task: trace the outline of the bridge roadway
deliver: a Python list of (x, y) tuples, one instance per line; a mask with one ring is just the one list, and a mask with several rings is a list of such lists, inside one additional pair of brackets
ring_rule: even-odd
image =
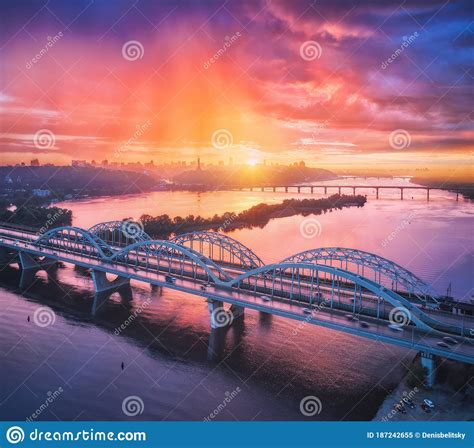
[[(386, 302), (368, 290), (363, 291), (356, 291), (348, 285), (339, 281), (337, 287), (337, 300), (334, 300), (333, 290), (326, 278), (319, 279), (316, 294), (311, 291), (310, 279), (301, 276), (299, 296), (300, 301), (317, 306), (322, 302), (328, 301), (330, 308), (352, 313), (359, 315), (378, 316), (387, 319), (391, 308), (386, 306)], [(421, 311), (428, 316), (430, 324), (433, 328), (459, 335), (463, 334), (466, 329), (474, 328), (474, 318), (459, 316), (442, 311), (423, 307)], [(183, 263), (189, 267), (190, 263), (186, 260), (176, 259), (173, 266), (163, 265), (159, 266), (150, 259), (144, 261), (147, 253), (140, 251), (128, 258), (128, 263), (138, 268), (166, 271), (174, 275), (179, 275)], [(36, 234), (28, 232), (0, 227), (0, 235), (24, 242), (33, 242), (38, 238)], [(220, 263), (218, 268), (228, 274), (227, 281), (246, 272), (242, 267), (235, 264), (225, 264)], [(256, 279), (255, 292), (267, 294), (272, 292), (265, 288), (266, 279)], [(290, 291), (292, 287), (292, 279), (287, 276), (280, 279), (280, 283)], [(63, 240), (51, 239), (52, 244), (59, 244)], [(124, 248), (117, 246), (110, 246), (117, 252)], [(218, 275), (217, 269), (210, 266), (214, 273)], [(302, 296), (302, 291), (306, 289), (306, 296)], [(285, 294), (281, 294), (280, 299), (284, 299)], [(245, 288), (246, 284), (240, 287)]]
[[(306, 323), (313, 324), (355, 335), (385, 342), (420, 351), (427, 356), (440, 356), (474, 364), (474, 347), (472, 338), (456, 336), (459, 343), (446, 348), (438, 345), (447, 334), (433, 329), (418, 328), (410, 324), (396, 332), (388, 326), (390, 322), (385, 318), (367, 315), (360, 311), (348, 318), (346, 310), (340, 307), (341, 302), (328, 299), (326, 291), (316, 298), (311, 306), (306, 302), (282, 296), (274, 296), (272, 300), (262, 299), (262, 293), (225, 284), (210, 283), (208, 278), (197, 278), (196, 272), (181, 266), (178, 272), (172, 272), (176, 282), (171, 283), (165, 279), (170, 270), (169, 266), (155, 266), (156, 271), (144, 270), (142, 266), (121, 262), (114, 262), (80, 254), (76, 254), (61, 248), (40, 248), (32, 241), (26, 241), (33, 236), (24, 237), (22, 243), (17, 243), (19, 235), (5, 235), (9, 232), (2, 231), (0, 246), (10, 251), (18, 251), (34, 256), (43, 257), (72, 264), (90, 269), (94, 272), (101, 272), (176, 290), (196, 296), (204, 297), (208, 301), (210, 314), (226, 303), (232, 305), (236, 311), (247, 308), (292, 319), (300, 322), (294, 329), (298, 332)], [(354, 307), (354, 302), (342, 299), (342, 303)], [(284, 279), (283, 286), (288, 285), (288, 279)], [(307, 314), (310, 308), (312, 313)]]

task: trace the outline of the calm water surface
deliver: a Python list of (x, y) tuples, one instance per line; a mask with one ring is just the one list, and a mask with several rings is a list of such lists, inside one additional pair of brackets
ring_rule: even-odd
[[(221, 404), (229, 393), (241, 389), (215, 419), (303, 419), (299, 409), (300, 400), (309, 395), (317, 396), (324, 406), (317, 419), (370, 419), (387, 392), (396, 385), (414, 354), (406, 350), (308, 325), (298, 328), (296, 322), (248, 311), (243, 322), (225, 331), (210, 334), (206, 303), (202, 299), (169, 290), (152, 290), (148, 285), (134, 284), (131, 293), (116, 293), (100, 306), (98, 314), (90, 314), (94, 298), (90, 276), (67, 266), (49, 274), (38, 272), (36, 281), (23, 291), (18, 290), (19, 271), (11, 267), (0, 273), (1, 376), (0, 419), (25, 419), (35, 412), (52, 392), (62, 386), (63, 392), (39, 415), (38, 419), (138, 419), (202, 420)], [(363, 208), (350, 208), (317, 216), (322, 232), (313, 238), (305, 238), (300, 234), (301, 216), (271, 220), (265, 227), (234, 231), (229, 234), (251, 248), (266, 262), (273, 262), (300, 251), (322, 246), (354, 247), (380, 254), (401, 264), (433, 284), (438, 291), (444, 292), (450, 282), (455, 296), (468, 300), (472, 293), (472, 204), (464, 201), (454, 202), (452, 193), (431, 193), (432, 201), (428, 203), (422, 199), (424, 193), (408, 194), (403, 202), (395, 199), (396, 193), (386, 191), (382, 200), (370, 199)], [(207, 216), (228, 211), (238, 211), (263, 201), (278, 202), (293, 195), (254, 192), (184, 193), (158, 192), (119, 198), (98, 199), (60, 204), (73, 210), (75, 225), (86, 227), (100, 221), (166, 213), (172, 216), (192, 213)], [(122, 401), (131, 395), (140, 397), (144, 404), (143, 414), (129, 418), (122, 411)], [(32, 316), (40, 306), (47, 306), (57, 314), (55, 323), (47, 327), (36, 326)], [(135, 312), (140, 311), (123, 332), (114, 331)], [(219, 356), (210, 356), (209, 340)]]

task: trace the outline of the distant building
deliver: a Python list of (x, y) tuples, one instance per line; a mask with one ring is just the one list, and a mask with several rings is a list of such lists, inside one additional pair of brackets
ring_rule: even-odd
[(149, 162), (144, 164), (144, 167), (150, 169), (156, 168), (155, 167), (153, 160), (152, 160)]
[(33, 195), (39, 197), (46, 197), (51, 195), (51, 191), (50, 190), (42, 189), (33, 189)]
[(87, 164), (88, 163), (84, 160), (72, 160), (71, 162), (71, 166), (74, 167), (85, 167)]
[(37, 159), (33, 159), (32, 161), (31, 159), (30, 166), (40, 166), (39, 160)]

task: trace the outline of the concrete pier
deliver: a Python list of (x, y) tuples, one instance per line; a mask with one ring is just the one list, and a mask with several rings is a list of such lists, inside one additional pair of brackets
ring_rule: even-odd
[(434, 387), (435, 381), (435, 356), (431, 354), (423, 352), (420, 352), (421, 356), (421, 363), (422, 367), (426, 370), (426, 382), (427, 386), (431, 388)]
[(108, 291), (115, 290), (125, 285), (130, 285), (130, 279), (122, 277), (117, 277), (116, 279), (111, 281), (107, 279), (105, 272), (96, 270), (92, 270), (92, 277), (96, 293), (102, 293)]
[(52, 266), (56, 265), (56, 261), (52, 259), (46, 258), (48, 257), (38, 258), (33, 256), (28, 253), (19, 251), (19, 256), (20, 266), (22, 270), (34, 270), (36, 271), (42, 269), (46, 269)]
[(229, 309), (230, 310), (226, 310), (222, 301), (210, 299), (208, 301), (208, 308), (210, 320), (210, 324), (212, 329), (227, 327), (231, 325), (234, 321), (238, 319), (242, 319), (244, 315), (244, 308), (236, 305), (231, 305)]

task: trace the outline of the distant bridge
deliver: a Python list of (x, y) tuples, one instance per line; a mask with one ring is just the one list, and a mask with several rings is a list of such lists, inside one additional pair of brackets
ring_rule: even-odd
[[(400, 194), (400, 200), (404, 199), (406, 190), (420, 190), (426, 192), (426, 200), (430, 201), (430, 191), (435, 190), (443, 190), (440, 188), (417, 186), (381, 185), (365, 185), (359, 184), (347, 185), (337, 184), (331, 185), (325, 184), (313, 185), (309, 184), (305, 185), (280, 185), (271, 185), (249, 186), (243, 187), (229, 186), (228, 190), (247, 191), (259, 191), (263, 192), (267, 191), (278, 192), (295, 192), (300, 193), (307, 192), (312, 194), (316, 191), (324, 192), (325, 196), (329, 192), (336, 192), (339, 194), (349, 191), (355, 196), (358, 190), (370, 190), (374, 192), (377, 199), (379, 199), (380, 194), (380, 190), (399, 190)], [(456, 193), (456, 201), (459, 201), (459, 193)]]
[[(253, 251), (234, 239), (214, 232), (194, 232), (177, 236), (170, 240), (152, 240), (137, 223), (112, 221), (99, 224), (87, 230), (76, 227), (59, 227), (40, 235), (29, 231), (8, 226), (0, 226), (0, 264), (18, 263), (22, 270), (21, 284), (31, 281), (37, 270), (50, 268), (60, 262), (70, 263), (90, 270), (96, 294), (105, 295), (135, 280), (207, 298), (211, 327), (215, 329), (243, 316), (245, 308), (252, 309), (420, 351), (424, 365), (434, 374), (434, 356), (440, 356), (474, 364), (473, 336), (474, 322), (469, 316), (446, 313), (438, 309), (439, 299), (429, 285), (401, 266), (378, 255), (354, 249), (340, 248), (320, 248), (300, 253), (274, 264), (265, 264)], [(443, 338), (457, 338), (458, 343), (448, 346)], [(115, 276), (115, 280), (108, 280), (107, 274)], [(225, 309), (224, 304), (230, 305), (230, 309)]]

